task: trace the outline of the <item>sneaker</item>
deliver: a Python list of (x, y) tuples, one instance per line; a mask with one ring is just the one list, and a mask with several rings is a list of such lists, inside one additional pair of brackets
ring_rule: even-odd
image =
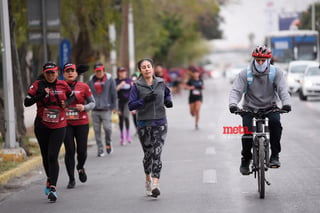
[(111, 154), (112, 153), (112, 149), (111, 144), (107, 145), (106, 146), (106, 150), (107, 154)]
[(196, 131), (197, 130), (199, 130), (199, 127), (197, 123), (195, 126)]
[(145, 182), (146, 194), (147, 196), (151, 196), (152, 194), (152, 182), (151, 181), (147, 181)]
[(126, 136), (128, 137), (126, 139), (129, 144), (133, 141), (132, 140), (130, 136)]
[(130, 134), (130, 130), (127, 130), (126, 135), (126, 139), (127, 143), (129, 143), (130, 144), (132, 140)]
[(79, 178), (79, 180), (83, 183), (87, 181), (87, 176), (85, 172), (85, 171), (84, 167), (83, 169), (78, 170)]
[(48, 200), (49, 198), (50, 202), (55, 202), (56, 201), (58, 196), (57, 197), (57, 193), (55, 189), (54, 188), (50, 188), (50, 191), (48, 195)]
[(270, 158), (270, 162), (269, 167), (272, 168), (278, 168), (282, 165), (281, 164), (279, 160), (279, 156), (277, 155), (275, 156), (271, 156)]
[(47, 195), (49, 194), (50, 190), (50, 182), (48, 181), (47, 180), (46, 185), (44, 189), (44, 194)]
[(241, 161), (240, 169), (240, 173), (243, 175), (248, 175), (250, 174), (250, 170), (249, 168), (251, 160), (249, 159), (250, 160), (242, 158)]
[(97, 156), (98, 157), (104, 157), (105, 155), (105, 153), (103, 152), (99, 152)]
[(50, 187), (47, 187), (47, 185), (44, 189), (44, 194), (47, 195), (48, 195), (50, 191)]
[(154, 184), (152, 185), (151, 196), (155, 198), (156, 198), (160, 195), (160, 191), (159, 184)]
[(75, 184), (76, 184), (75, 180), (70, 180), (67, 186), (67, 189), (70, 189), (75, 188)]
[(123, 139), (120, 140), (120, 145), (123, 146), (125, 145), (125, 143)]

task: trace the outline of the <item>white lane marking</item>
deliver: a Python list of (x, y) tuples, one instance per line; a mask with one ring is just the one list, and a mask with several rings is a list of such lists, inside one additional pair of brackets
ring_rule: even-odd
[(217, 137), (213, 134), (209, 135), (208, 136), (208, 140), (213, 140)]
[(206, 147), (206, 152), (204, 152), (208, 155), (212, 155), (216, 154), (215, 148), (213, 147), (208, 147), (207, 149)]
[(217, 181), (216, 174), (216, 170), (212, 169), (206, 169), (208, 170), (204, 170), (203, 175), (203, 183), (210, 183), (208, 184), (216, 183)]

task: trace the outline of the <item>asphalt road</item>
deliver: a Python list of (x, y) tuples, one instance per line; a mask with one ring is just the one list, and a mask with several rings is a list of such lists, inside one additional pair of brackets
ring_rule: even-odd
[(90, 212), (135, 213), (151, 212), (180, 213), (200, 213), (268, 212), (286, 213), (319, 212), (320, 206), (320, 144), (319, 139), (320, 133), (318, 129), (320, 122), (320, 99), (313, 99), (307, 102), (302, 102), (296, 97), (292, 97), (293, 112), (282, 116), (283, 131), (281, 161), (282, 165), (280, 169), (269, 169), (266, 174), (271, 186), (266, 186), (266, 194), (265, 199), (260, 199), (257, 190), (257, 180), (250, 176), (241, 176), (239, 171), (241, 142), (238, 134), (229, 135), (223, 134), (223, 126), (239, 126), (241, 122), (241, 117), (228, 113), (228, 95), (230, 88), (228, 81), (219, 78), (205, 80), (206, 88), (204, 95), (204, 103), (201, 110), (200, 129), (195, 131), (193, 118), (189, 114), (186, 90), (180, 95), (174, 96), (174, 109), (167, 109), (169, 126), (168, 133), (163, 152), (163, 168), (160, 181), (161, 196), (157, 199), (146, 197), (144, 193), (144, 177), (142, 165), (142, 150), (136, 137), (132, 144), (122, 147), (118, 144), (119, 132), (115, 125), (113, 137), (114, 151), (111, 155), (100, 158), (96, 158), (96, 147), (94, 143), (89, 149), (87, 162), (85, 167), (88, 175), (88, 181), (84, 184), (77, 181), (76, 189), (65, 189), (68, 181), (64, 164), (62, 158), (57, 191), (59, 196), (56, 203), (49, 203), (43, 192), (45, 178), (42, 168), (37, 169), (22, 178), (17, 179), (8, 184), (8, 194), (0, 203), (0, 213), (27, 212), (39, 213), (54, 212), (64, 213), (69, 212), (86, 213)]

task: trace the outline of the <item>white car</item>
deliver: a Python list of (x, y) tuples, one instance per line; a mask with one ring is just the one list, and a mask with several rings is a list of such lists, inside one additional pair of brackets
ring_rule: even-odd
[(305, 69), (310, 65), (317, 65), (317, 62), (313, 61), (308, 61), (301, 60), (297, 61), (291, 61), (289, 64), (287, 73), (286, 78), (288, 89), (289, 93), (292, 94), (298, 93), (301, 87), (301, 83), (304, 75)]
[(299, 95), (300, 99), (305, 101), (309, 97), (314, 97), (319, 96), (320, 98), (320, 70), (319, 63), (315, 65), (310, 65), (306, 68), (302, 82), (301, 89), (299, 93)]

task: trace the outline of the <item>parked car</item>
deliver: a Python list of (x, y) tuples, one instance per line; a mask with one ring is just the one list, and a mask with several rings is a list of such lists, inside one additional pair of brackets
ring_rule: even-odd
[(307, 66), (312, 65), (317, 65), (317, 62), (313, 61), (310, 61), (300, 60), (298, 61), (291, 61), (289, 64), (287, 73), (286, 78), (288, 89), (288, 90), (290, 94), (294, 94), (298, 93), (301, 88), (301, 83), (304, 75), (305, 69), (306, 71)]
[(305, 71), (304, 74), (301, 86), (301, 89), (299, 93), (300, 100), (304, 100), (303, 101), (307, 100), (308, 97), (314, 97), (319, 96), (320, 98), (320, 70), (319, 63), (316, 64), (308, 66)]

